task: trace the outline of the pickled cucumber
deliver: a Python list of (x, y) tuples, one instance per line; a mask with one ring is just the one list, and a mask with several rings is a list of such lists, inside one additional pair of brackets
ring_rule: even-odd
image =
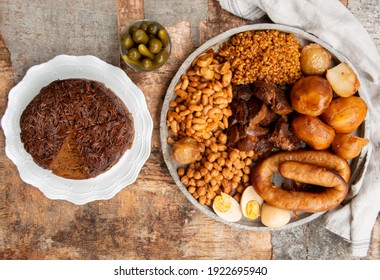
[(133, 38), (134, 42), (140, 44), (140, 43), (145, 44), (147, 44), (149, 41), (149, 37), (144, 30), (140, 29), (137, 29), (133, 34)]
[(152, 38), (149, 42), (149, 49), (151, 53), (156, 54), (160, 52), (162, 48), (162, 43), (159, 39), (155, 38)]
[(153, 60), (155, 58), (154, 54), (152, 54), (146, 46), (147, 45), (141, 44), (139, 44), (138, 49), (139, 52), (144, 56), (149, 58)]
[(128, 50), (133, 47), (135, 43), (132, 37), (129, 33), (125, 33), (121, 38), (121, 44)]
[(158, 32), (158, 36), (160, 39), (164, 48), (165, 47), (168, 45), (169, 45), (169, 36), (165, 29), (160, 29)]

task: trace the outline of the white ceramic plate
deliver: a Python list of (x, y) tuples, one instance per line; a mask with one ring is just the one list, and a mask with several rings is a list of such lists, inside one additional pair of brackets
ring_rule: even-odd
[[(176, 96), (173, 89), (179, 81), (181, 76), (188, 69), (192, 62), (196, 57), (210, 48), (213, 48), (216, 52), (220, 45), (235, 34), (250, 30), (263, 30), (272, 29), (295, 34), (296, 39), (300, 41), (302, 45), (313, 42), (320, 44), (332, 54), (334, 62), (345, 61), (355, 70), (351, 63), (342, 54), (335, 50), (329, 45), (316, 37), (306, 32), (296, 28), (277, 24), (256, 24), (239, 27), (229, 30), (211, 39), (202, 45), (185, 60), (172, 80), (166, 94), (162, 109), (160, 122), (161, 142), (164, 158), (170, 173), (176, 183), (180, 189), (189, 200), (194, 205), (201, 211), (210, 217), (216, 220), (234, 227), (250, 230), (263, 231), (272, 230), (283, 230), (309, 222), (324, 214), (321, 212), (312, 214), (308, 213), (300, 213), (298, 218), (293, 217), (289, 223), (285, 226), (280, 228), (269, 228), (261, 224), (261, 221), (250, 221), (244, 217), (239, 222), (233, 223), (225, 221), (215, 214), (211, 207), (200, 205), (196, 199), (188, 192), (186, 187), (182, 183), (177, 173), (179, 165), (172, 157), (172, 147), (167, 144), (167, 139), (170, 135), (166, 124), (167, 112), (169, 109), (169, 102), (173, 100)], [(351, 161), (351, 165), (352, 175), (350, 181), (351, 186), (361, 179), (366, 168), (368, 155), (365, 147), (359, 157)], [(369, 138), (369, 122), (366, 118), (357, 131), (358, 136)]]
[[(96, 200), (103, 200), (111, 198), (122, 189), (135, 181), (143, 165), (150, 155), (153, 124), (143, 93), (120, 68), (111, 65), (93, 56), (76, 56), (60, 55), (47, 62), (30, 68), (23, 79), (10, 91), (8, 99), (8, 106), (2, 120), (2, 126), (6, 140), (5, 150), (6, 154), (15, 164), (23, 181), (36, 187), (44, 193), (49, 199), (60, 199), (69, 201), (75, 204), (83, 204)], [(40, 89), (56, 79), (81, 78), (95, 80), (103, 83), (115, 93), (125, 104), (133, 116), (135, 132), (134, 141), (132, 146), (111, 169), (94, 178), (83, 180), (72, 180), (57, 176), (37, 165), (25, 150), (20, 138), (20, 127), (19, 123), (22, 112), (32, 99), (39, 93)]]

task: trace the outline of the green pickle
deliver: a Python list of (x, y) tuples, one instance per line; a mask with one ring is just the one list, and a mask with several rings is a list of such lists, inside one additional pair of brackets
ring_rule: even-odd
[(133, 40), (132, 36), (128, 33), (124, 33), (122, 37), (121, 38), (121, 44), (128, 50), (134, 46), (135, 42)]
[(140, 24), (139, 29), (145, 30), (143, 31), (147, 32), (148, 30), (148, 25), (149, 25), (147, 21), (144, 21)]
[(153, 70), (154, 66), (152, 60), (148, 58), (146, 58), (142, 60), (142, 67), (147, 70)]
[(134, 65), (138, 67), (142, 67), (141, 63), (139, 62), (141, 61), (136, 60), (132, 60), (127, 54), (123, 54), (125, 55), (122, 55), (123, 59), (128, 63)]
[(155, 64), (160, 65), (164, 63), (165, 63), (168, 58), (168, 54), (169, 55), (167, 51), (165, 50), (161, 50), (157, 55), (156, 53), (155, 60)]
[(141, 44), (147, 44), (149, 41), (149, 37), (144, 30), (140, 29), (137, 29), (133, 34), (133, 41), (134, 39), (135, 43)]
[(133, 36), (134, 32), (139, 28), (136, 26), (131, 26), (129, 29), (129, 34)]
[(159, 28), (159, 26), (155, 23), (151, 23), (148, 27), (148, 32), (152, 35), (156, 36), (158, 32)]
[(139, 52), (144, 56), (149, 58), (153, 60), (155, 58), (154, 54), (152, 54), (146, 46), (147, 45), (141, 44), (139, 44), (138, 49)]
[(156, 54), (160, 52), (162, 48), (162, 43), (159, 39), (155, 38), (152, 38), (149, 42), (149, 49), (151, 53)]
[(158, 36), (162, 43), (163, 47), (165, 47), (169, 45), (169, 36), (165, 29), (160, 29), (158, 32)]
[(140, 59), (142, 55), (141, 54), (138, 50), (137, 48), (133, 48), (129, 50), (128, 53), (128, 57), (132, 59), (134, 61), (136, 61)]

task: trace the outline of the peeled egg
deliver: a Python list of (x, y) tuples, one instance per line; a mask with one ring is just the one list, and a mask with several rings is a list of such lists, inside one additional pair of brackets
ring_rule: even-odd
[(272, 227), (281, 227), (285, 225), (289, 222), (291, 217), (290, 212), (289, 210), (281, 209), (270, 205), (266, 203), (262, 204), (261, 221), (265, 226)]
[(242, 217), (242, 214), (239, 203), (233, 198), (229, 195), (225, 193), (222, 192), (221, 195), (216, 196), (214, 199), (213, 206), (212, 204), (213, 209), (218, 216), (227, 221), (231, 222), (235, 222), (239, 221)]
[(252, 186), (248, 186), (244, 191), (242, 194), (240, 201), (241, 210), (243, 215), (248, 218), (248, 219), (253, 220), (257, 219), (260, 215), (261, 209), (261, 207), (264, 202), (262, 198), (258, 195)]

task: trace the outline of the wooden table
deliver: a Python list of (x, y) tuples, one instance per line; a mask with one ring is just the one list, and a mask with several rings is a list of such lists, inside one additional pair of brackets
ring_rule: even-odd
[[(144, 93), (154, 124), (152, 139), (152, 152), (135, 183), (122, 190), (112, 199), (105, 201), (95, 201), (82, 206), (78, 206), (65, 201), (49, 200), (37, 189), (22, 182), (14, 165), (4, 154), (4, 135), (0, 132), (0, 259), (271, 259), (273, 250), (272, 237), (271, 232), (256, 232), (239, 230), (214, 221), (196, 209), (183, 195), (170, 176), (162, 157), (159, 136), (159, 119), (161, 107), (166, 90), (177, 69), (187, 56), (195, 49), (191, 42), (190, 26), (184, 21), (168, 28), (174, 46), (170, 60), (160, 69), (151, 73), (136, 73), (120, 62), (120, 66)], [(208, 19), (199, 23), (199, 42), (201, 43), (229, 28), (248, 23), (222, 10), (216, 0), (208, 0)], [(0, 33), (0, 115), (4, 113), (7, 102), (7, 94), (14, 84), (12, 67), (9, 52)], [(117, 0), (118, 31), (122, 30), (131, 20), (145, 17), (143, 1), (137, 0)], [(380, 239), (375, 239), (378, 245)]]

